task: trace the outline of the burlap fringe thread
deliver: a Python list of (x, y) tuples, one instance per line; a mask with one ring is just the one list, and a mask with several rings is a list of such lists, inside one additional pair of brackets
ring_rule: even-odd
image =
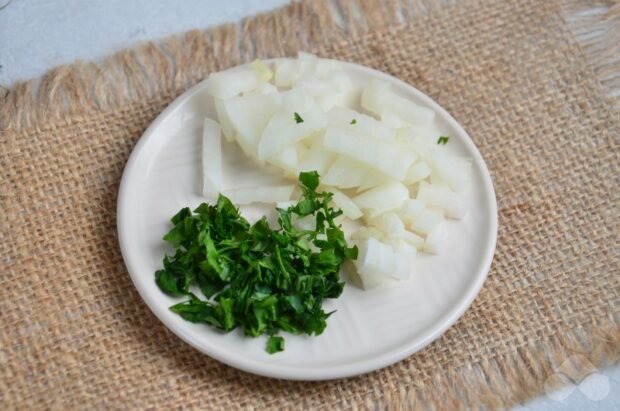
[[(237, 24), (230, 23), (204, 31), (194, 30), (179, 36), (173, 36), (157, 44), (150, 42), (133, 49), (124, 50), (107, 58), (100, 63), (79, 62), (54, 68), (38, 80), (19, 82), (10, 89), (5, 89), (0, 101), (0, 130), (32, 128), (69, 117), (84, 115), (92, 112), (113, 110), (140, 100), (147, 100), (164, 95), (176, 95), (207, 76), (210, 71), (225, 68), (258, 57), (264, 58), (294, 54), (298, 49), (311, 49), (313, 44), (343, 41), (348, 37), (381, 27), (409, 22), (443, 7), (449, 7), (455, 0), (320, 0), (294, 3), (278, 10), (248, 18)], [(601, 84), (617, 105), (620, 98), (620, 66), (618, 45), (620, 41), (620, 4), (618, 0), (589, 2), (580, 0), (570, 0), (565, 3), (564, 16), (583, 47)], [(206, 64), (206, 56), (216, 63), (215, 67)], [(584, 9), (593, 9), (597, 12), (584, 13)]]
[(616, 108), (620, 108), (620, 59), (620, 0), (604, 1), (591, 1), (578, 0), (567, 2), (563, 12), (564, 18), (587, 57), (591, 67), (595, 73), (605, 92), (611, 99)]
[[(264, 58), (294, 54), (299, 49), (312, 50), (312, 45), (345, 41), (348, 37), (381, 27), (409, 22), (443, 7), (448, 7), (455, 1), (445, 0), (317, 0), (295, 3), (275, 11), (248, 18), (237, 24), (227, 24), (204, 31), (196, 30), (168, 38), (158, 44), (150, 42), (133, 49), (122, 51), (103, 60), (100, 64), (79, 62), (55, 68), (38, 80), (20, 82), (0, 96), (0, 131), (39, 128), (61, 121), (68, 121), (94, 112), (115, 110), (131, 104), (162, 98), (170, 99), (207, 76), (210, 71), (221, 69), (260, 57)], [(517, 351), (519, 356), (507, 355), (499, 361), (487, 361), (450, 370), (430, 381), (394, 392), (377, 393), (366, 398), (381, 397), (378, 403), (366, 404), (369, 408), (420, 409), (431, 406), (450, 409), (462, 408), (464, 404), (483, 404), (487, 407), (496, 408), (525, 401), (534, 393), (540, 392), (545, 383), (554, 385), (549, 378), (567, 358), (567, 353), (573, 353), (571, 358), (590, 362), (594, 368), (620, 359), (620, 330), (612, 313), (605, 324), (592, 324), (592, 335), (585, 336), (570, 332), (544, 344), (525, 343)], [(562, 14), (579, 43), (611, 104), (618, 105), (620, 101), (620, 10), (620, 1), (594, 1), (570, 0), (564, 2)], [(576, 366), (572, 370), (565, 370), (569, 377), (579, 379), (588, 367)]]

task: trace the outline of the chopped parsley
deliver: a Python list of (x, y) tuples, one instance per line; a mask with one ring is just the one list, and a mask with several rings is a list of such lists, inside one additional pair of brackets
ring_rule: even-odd
[[(163, 238), (175, 248), (174, 254), (163, 258), (163, 268), (155, 273), (155, 281), (161, 290), (170, 295), (188, 297), (183, 301), (169, 308), (186, 320), (195, 323), (204, 323), (226, 333), (240, 326), (246, 336), (270, 335), (266, 349), (270, 354), (284, 350), (284, 339), (276, 335), (281, 331), (297, 334), (319, 335), (325, 330), (327, 318), (334, 312), (327, 313), (321, 308), (325, 299), (336, 298), (342, 293), (344, 284), (339, 277), (339, 269), (345, 258), (357, 259), (357, 247), (348, 247), (343, 232), (334, 220), (343, 212), (329, 206), (333, 194), (326, 192), (315, 192), (319, 185), (319, 177), (317, 172), (305, 172), (298, 175), (303, 194), (298, 203), (285, 209), (277, 209), (279, 228), (271, 228), (265, 217), (251, 225), (226, 196), (220, 195), (215, 205), (203, 203), (192, 212), (189, 208), (182, 208), (171, 220), (174, 226)], [(299, 230), (294, 223), (300, 218), (314, 218), (315, 230)], [(207, 299), (200, 298), (189, 289), (195, 285)]]
[(269, 354), (273, 354), (284, 350), (284, 340), (282, 337), (278, 336), (270, 336), (267, 342), (267, 347), (266, 349)]
[(357, 120), (354, 118), (353, 118), (350, 123), (352, 125), (353, 125), (357, 124)]
[(448, 136), (440, 136), (438, 140), (437, 139), (437, 144), (442, 145), (448, 144), (449, 138)]
[(295, 122), (298, 124), (304, 122), (303, 118), (296, 112), (295, 111), (294, 116)]

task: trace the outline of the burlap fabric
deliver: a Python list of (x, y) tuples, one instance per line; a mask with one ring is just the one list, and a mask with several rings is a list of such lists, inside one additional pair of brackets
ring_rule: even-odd
[[(98, 65), (83, 63), (53, 70), (41, 80), (16, 84), (0, 100), (0, 319), (0, 409), (251, 408), (425, 408), (506, 407), (542, 393), (560, 371), (576, 378), (620, 357), (620, 266), (619, 262), (620, 182), (620, 120), (612, 90), (620, 84), (617, 60), (619, 35), (618, 10), (601, 1), (597, 14), (580, 13), (585, 4), (553, 1), (461, 1), (454, 4), (415, 0), (367, 1), (323, 0), (299, 4), (205, 32), (198, 31), (119, 53)], [(130, 151), (146, 127), (173, 98), (211, 72), (254, 58), (290, 55), (301, 49), (383, 70), (416, 86), (447, 108), (468, 131), (485, 158), (493, 176), (498, 201), (500, 224), (497, 251), (489, 277), (470, 310), (447, 333), (429, 347), (394, 366), (358, 378), (318, 383), (276, 381), (246, 374), (214, 361), (180, 341), (151, 314), (134, 289), (122, 261), (116, 237), (115, 206), (120, 177)]]

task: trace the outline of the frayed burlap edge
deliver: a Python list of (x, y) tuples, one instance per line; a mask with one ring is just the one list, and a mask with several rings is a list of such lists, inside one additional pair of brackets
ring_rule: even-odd
[[(195, 30), (156, 43), (150, 42), (131, 49), (121, 51), (105, 59), (101, 63), (79, 62), (54, 68), (41, 78), (17, 83), (10, 89), (4, 88), (4, 95), (0, 99), (0, 130), (30, 128), (64, 119), (69, 116), (82, 116), (94, 111), (107, 111), (138, 101), (148, 100), (156, 96), (177, 94), (207, 76), (210, 71), (229, 67), (258, 57), (265, 58), (278, 56), (293, 55), (300, 49), (311, 49), (311, 45), (344, 40), (348, 37), (380, 27), (412, 20), (450, 2), (446, 0), (317, 0), (319, 1), (295, 2), (276, 10), (247, 18), (239, 23), (226, 24), (203, 31)], [(206, 64), (207, 56), (216, 66)]]
[[(56, 67), (40, 78), (16, 83), (13, 88), (0, 88), (0, 130), (25, 129), (76, 115), (84, 115), (94, 111), (111, 110), (141, 100), (147, 100), (156, 96), (176, 94), (206, 77), (210, 68), (205, 62), (207, 58), (217, 63), (217, 70), (259, 57), (263, 58), (293, 54), (300, 49), (311, 49), (314, 44), (343, 41), (349, 36), (359, 34), (376, 28), (410, 21), (454, 2), (448, 0), (319, 0), (294, 3), (274, 11), (250, 17), (238, 23), (225, 24), (205, 31), (193, 30), (179, 36), (173, 36), (159, 43), (149, 42), (135, 48), (121, 51), (105, 59), (100, 63), (82, 62)], [(617, 45), (620, 41), (620, 2), (616, 0), (563, 0), (564, 17), (587, 57), (605, 93), (617, 105), (620, 100), (620, 64)]]
[[(293, 54), (300, 49), (312, 50), (314, 45), (346, 41), (347, 37), (388, 25), (411, 21), (436, 9), (450, 6), (451, 1), (429, 0), (317, 0), (295, 3), (275, 11), (248, 18), (237, 24), (227, 24), (204, 31), (195, 30), (157, 43), (152, 42), (114, 54), (98, 64), (80, 62), (55, 68), (38, 80), (19, 82), (10, 89), (0, 90), (0, 131), (47, 127), (54, 123), (75, 120), (94, 112), (114, 110), (141, 101), (176, 95), (207, 76), (210, 71), (227, 67), (259, 57), (264, 58)], [(545, 390), (556, 387), (553, 375), (560, 371), (577, 381), (594, 368), (620, 360), (620, 330), (617, 319), (610, 315), (608, 319), (593, 319), (588, 333), (568, 331), (545, 342), (529, 341), (494, 359), (449, 370), (415, 386), (404, 387), (396, 392), (370, 392), (365, 396), (368, 408), (413, 409), (434, 408), (455, 409), (480, 406), (499, 408), (523, 402)], [(562, 2), (562, 14), (569, 28), (581, 46), (604, 93), (617, 108), (620, 100), (620, 70), (616, 45), (620, 43), (620, 4), (616, 1), (597, 1), (567, 0)]]
[(620, 0), (565, 0), (563, 10), (563, 14), (568, 27), (572, 32), (587, 57), (589, 64), (606, 95), (610, 97), (616, 109), (620, 107)]
[(601, 367), (620, 360), (620, 329), (617, 321), (611, 319), (603, 323), (594, 321), (588, 335), (569, 331), (561, 335), (557, 335), (544, 343), (532, 341), (494, 358), (437, 374), (433, 380), (425, 381), (422, 385), (403, 388), (397, 392), (386, 392), (377, 397), (370, 395), (367, 407), (375, 409), (423, 410), (430, 409), (502, 409), (523, 403), (543, 393), (548, 393), (563, 386), (566, 382), (566, 378), (556, 378), (559, 374), (573, 381), (580, 381)]

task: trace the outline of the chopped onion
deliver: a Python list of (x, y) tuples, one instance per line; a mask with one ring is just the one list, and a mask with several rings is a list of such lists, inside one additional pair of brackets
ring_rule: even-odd
[(373, 79), (367, 85), (362, 93), (361, 102), (362, 107), (372, 113), (379, 116), (385, 111), (384, 99), (390, 89), (389, 83)]
[(298, 54), (298, 61), (300, 65), (299, 70), (301, 76), (306, 76), (315, 73), (317, 69), (319, 58), (315, 55), (301, 51)]
[(300, 79), (296, 82), (295, 87), (303, 89), (310, 95), (314, 97), (317, 96), (321, 96), (333, 93), (334, 89), (333, 85), (330, 81), (321, 80), (313, 76)]
[[(394, 254), (390, 246), (382, 243), (374, 238), (371, 237), (358, 243), (358, 258), (354, 262), (364, 289), (369, 289), (380, 285), (389, 267), (383, 266), (383, 262), (390, 259)], [(393, 258), (392, 263), (393, 266)]]
[(260, 136), (273, 114), (279, 110), (281, 106), (281, 100), (279, 95), (264, 95), (252, 94), (249, 95), (234, 97), (224, 101), (224, 105), (232, 126), (237, 133), (236, 137), (237, 141), (245, 153), (250, 157), (257, 158), (257, 149)]
[(300, 161), (299, 171), (317, 171), (322, 177), (323, 182), (328, 169), (333, 163), (336, 156), (332, 153), (326, 150), (322, 143), (322, 139), (318, 139), (306, 150)]
[(360, 193), (369, 189), (380, 185), (392, 179), (391, 177), (384, 174), (373, 169), (368, 169), (364, 175), (363, 181), (357, 189), (357, 192)]
[(279, 153), (268, 161), (271, 164), (280, 168), (285, 171), (290, 175), (294, 177), (299, 173), (297, 172), (299, 163), (297, 148), (294, 146), (289, 146), (284, 149)]
[(421, 182), (418, 189), (417, 198), (434, 207), (444, 210), (447, 217), (458, 219), (463, 218), (467, 211), (467, 204), (464, 198), (447, 187), (433, 184), (429, 184), (425, 182)]
[(471, 172), (471, 162), (467, 160), (448, 155), (445, 153), (437, 152), (432, 158), (431, 167), (433, 171), (431, 177), (431, 181), (434, 183), (447, 185), (453, 190), (459, 193), (463, 193), (469, 188)]
[(282, 209), (288, 209), (288, 208), (297, 204), (297, 201), (291, 200), (288, 201), (276, 202), (276, 207)]
[(380, 118), (382, 123), (387, 126), (394, 129), (399, 129), (406, 128), (410, 126), (410, 124), (401, 119), (401, 117), (393, 113), (394, 112), (384, 110), (381, 114)]
[(402, 242), (404, 242), (417, 249), (422, 249), (425, 242), (423, 238), (411, 232), (406, 229), (403, 221), (397, 213), (393, 212), (388, 212), (379, 216), (379, 217), (370, 221), (371, 227), (375, 228), (383, 234), (380, 238), (386, 239), (390, 243), (395, 246)]
[(405, 231), (399, 239), (401, 241), (403, 241), (407, 243), (413, 247), (418, 250), (423, 250), (424, 246), (425, 246), (425, 242), (424, 238), (419, 236), (416, 234), (409, 231)]
[(209, 94), (214, 97), (226, 99), (236, 96), (244, 92), (250, 91), (256, 88), (259, 83), (259, 79), (256, 73), (256, 71), (249, 67), (242, 68), (212, 73), (207, 80), (207, 89)]
[(355, 132), (381, 140), (393, 142), (395, 137), (395, 131), (373, 118), (364, 114), (355, 111), (350, 109), (339, 107), (335, 107), (329, 111), (328, 115), (329, 123), (336, 126), (345, 127), (350, 127)]
[(406, 279), (410, 275), (412, 259), (415, 255), (415, 249), (409, 246), (404, 243), (400, 243), (397, 248), (381, 242), (372, 237), (362, 241), (357, 244), (359, 249), (358, 258), (354, 263), (357, 269), (362, 284), (365, 289), (373, 288), (380, 284), (385, 276), (387, 276), (397, 279)]
[(336, 159), (322, 179), (323, 184), (336, 187), (343, 189), (358, 187), (363, 183), (365, 174), (367, 169), (363, 164), (353, 159), (343, 156), (341, 156)]
[(350, 105), (352, 100), (352, 96), (350, 92), (340, 92), (336, 93), (332, 93), (319, 96), (316, 97), (317, 104), (326, 112), (335, 107), (344, 107)]
[(428, 253), (433, 254), (439, 254), (442, 250), (446, 240), (447, 234), (445, 227), (445, 224), (440, 224), (432, 230), (427, 236), (424, 245), (423, 250)]
[(434, 119), (435, 113), (433, 110), (421, 106), (414, 103), (408, 99), (392, 93), (388, 93), (384, 101), (387, 110), (391, 110), (405, 122), (416, 125), (423, 125), (431, 123)]
[(266, 95), (275, 94), (279, 94), (279, 91), (277, 87), (270, 83), (259, 83), (257, 87), (254, 89), (250, 91), (242, 93), (241, 96), (256, 95), (264, 96)]
[(222, 189), (222, 162), (221, 139), (221, 127), (217, 122), (209, 118), (204, 119), (202, 146), (203, 182), (203, 195), (215, 198)]
[(328, 78), (334, 74), (339, 72), (344, 74), (344, 70), (342, 66), (338, 61), (329, 59), (318, 59), (316, 67), (316, 73), (318, 77), (323, 79)]
[[(323, 128), (327, 121), (326, 115), (316, 103), (313, 98), (304, 91), (300, 89), (294, 89), (290, 91), (282, 94), (282, 110), (272, 117), (263, 132), (258, 148), (258, 159), (263, 160), (268, 159), (279, 152), (286, 146), (292, 145), (299, 141), (309, 137), (315, 132)], [(297, 121), (298, 117), (301, 121)]]
[(329, 190), (333, 193), (332, 199), (336, 207), (341, 209), (344, 216), (352, 220), (355, 220), (361, 218), (363, 214), (359, 208), (350, 198), (340, 191), (332, 189)]
[(291, 87), (299, 75), (299, 61), (292, 59), (282, 59), (277, 61), (276, 60), (275, 71), (275, 85), (278, 87)]
[[(296, 59), (281, 59), (270, 65), (258, 60), (245, 67), (212, 74), (207, 81), (208, 92), (213, 98), (219, 123), (206, 118), (203, 133), (203, 154), (204, 194), (212, 197), (222, 190), (222, 132), (227, 140), (235, 140), (249, 157), (276, 167), (289, 177), (296, 177), (300, 171), (317, 171), (321, 176), (321, 190), (332, 192), (332, 204), (343, 212), (335, 222), (343, 225), (359, 248), (359, 258), (354, 264), (364, 289), (376, 286), (389, 277), (399, 280), (408, 279), (417, 250), (438, 254), (448, 234), (443, 216), (460, 219), (467, 213), (467, 204), (463, 193), (469, 187), (472, 162), (453, 156), (451, 147), (438, 146), (437, 139), (441, 134), (434, 121), (435, 112), (392, 90), (389, 81), (371, 80), (363, 90), (358, 90), (341, 64), (336, 61), (323, 59), (301, 51)], [(302, 194), (297, 185), (242, 188), (222, 192), (238, 204), (274, 203), (286, 209)], [(312, 219), (306, 218), (292, 222), (298, 227), (314, 228)], [(366, 114), (351, 108), (360, 105)], [(410, 189), (417, 196), (410, 199)]]
[(419, 214), (426, 209), (426, 204), (422, 201), (418, 199), (407, 199), (403, 204), (401, 208), (397, 211), (399, 215), (405, 224), (409, 225), (413, 223)]
[(382, 232), (385, 238), (399, 238), (403, 236), (406, 230), (405, 226), (403, 222), (396, 213), (392, 212), (387, 212), (374, 219), (371, 219), (370, 224), (371, 226), (375, 227)]
[(430, 176), (432, 171), (430, 167), (426, 162), (422, 161), (418, 161), (411, 166), (408, 170), (405, 177), (404, 182), (405, 184), (410, 185), (418, 182), (425, 179)]
[(432, 122), (435, 114), (433, 110), (420, 106), (408, 99), (394, 93), (391, 89), (389, 83), (382, 81), (373, 79), (364, 90), (362, 97), (362, 107), (376, 115), (381, 116), (385, 113), (390, 113), (390, 115), (399, 117), (404, 123), (422, 125)]
[(402, 241), (398, 241), (393, 247), (395, 251), (395, 268), (385, 273), (389, 276), (394, 279), (402, 281), (410, 278), (413, 261), (417, 254), (417, 249), (406, 242)]
[(267, 66), (260, 59), (256, 59), (255, 61), (250, 64), (251, 67), (255, 72), (259, 82), (263, 83), (267, 83), (273, 78), (274, 74), (272, 70)]
[(230, 118), (227, 111), (225, 107), (224, 100), (215, 97), (213, 98), (217, 116), (224, 135), (227, 141), (232, 142), (235, 138), (235, 132), (232, 125)]
[(355, 231), (351, 236), (352, 240), (360, 241), (369, 239), (370, 238), (374, 238), (381, 241), (384, 237), (383, 232), (378, 229), (374, 227), (368, 226), (362, 226)]
[(238, 189), (224, 190), (223, 194), (231, 199), (235, 204), (245, 205), (255, 203), (279, 203), (286, 202), (291, 200), (291, 196), (296, 186), (292, 185), (282, 185), (284, 186), (261, 187), (239, 188)]
[(432, 232), (443, 220), (443, 212), (439, 210), (431, 209), (426, 209), (419, 212), (414, 221), (410, 226), (411, 230), (420, 234), (426, 235)]
[(408, 169), (415, 160), (416, 156), (411, 152), (404, 150), (387, 142), (380, 141), (356, 133), (349, 128), (332, 126), (328, 126), (326, 130), (324, 138), (324, 144), (326, 148), (336, 153), (348, 156), (377, 170), (393, 177), (398, 180), (403, 180)]
[(423, 134), (425, 129), (419, 134), (413, 129), (408, 127), (404, 129), (399, 129), (397, 133), (397, 140), (399, 144), (412, 150), (424, 161), (428, 163), (434, 158), (437, 149), (436, 140), (433, 142), (428, 135)]
[(366, 191), (353, 198), (353, 200), (360, 209), (367, 210), (370, 218), (377, 216), (384, 212), (399, 209), (407, 199), (409, 194), (407, 189), (402, 183), (395, 181), (391, 181)]

